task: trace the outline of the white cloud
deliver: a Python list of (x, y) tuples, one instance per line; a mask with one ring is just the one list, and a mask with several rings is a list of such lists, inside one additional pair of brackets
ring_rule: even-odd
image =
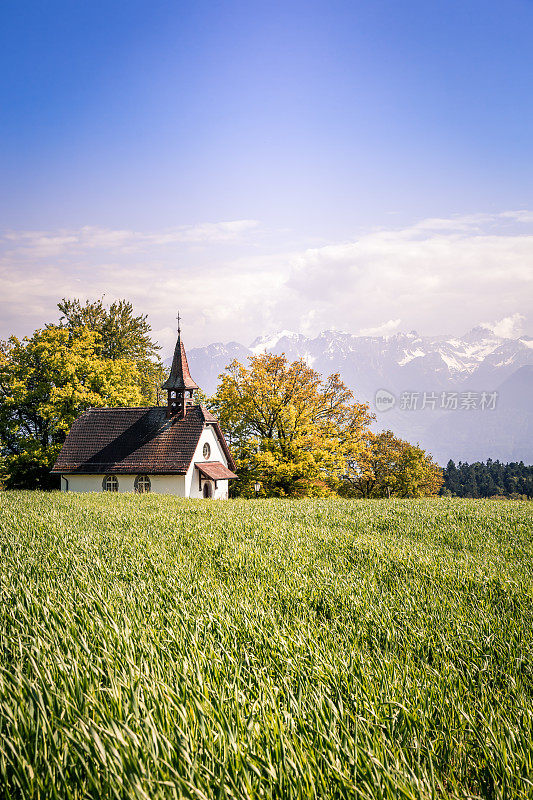
[(397, 319), (391, 319), (375, 327), (364, 328), (359, 331), (359, 334), (363, 336), (385, 336), (390, 335), (396, 331), (399, 327), (402, 319)]
[(293, 259), (289, 284), (297, 298), (314, 304), (316, 323), (327, 324), (333, 309), (336, 322), (345, 327), (375, 330), (377, 320), (402, 318), (410, 326), (429, 332), (463, 332), (481, 318), (500, 318), (513, 313), (532, 314), (530, 301), (533, 276), (533, 233), (495, 230), (502, 215), (476, 215), (448, 220), (424, 220), (410, 227), (372, 231), (355, 240), (306, 250)]
[(258, 226), (257, 220), (245, 219), (214, 223), (201, 223), (190, 226), (182, 226), (157, 232), (142, 232), (125, 229), (111, 229), (87, 226), (74, 230), (63, 230), (51, 233), (44, 231), (7, 231), (2, 237), (8, 245), (7, 253), (21, 257), (42, 258), (86, 252), (93, 249), (131, 254), (140, 251), (184, 243), (197, 244), (235, 241)]
[(519, 210), (502, 212), (499, 216), (503, 219), (511, 219), (523, 223), (529, 223), (533, 222), (533, 211), (522, 209), (524, 210)]
[(512, 315), (505, 317), (494, 323), (482, 323), (481, 326), (492, 332), (496, 336), (504, 338), (518, 338), (521, 334), (523, 330), (523, 323), (525, 319), (524, 315), (517, 313), (512, 314)]

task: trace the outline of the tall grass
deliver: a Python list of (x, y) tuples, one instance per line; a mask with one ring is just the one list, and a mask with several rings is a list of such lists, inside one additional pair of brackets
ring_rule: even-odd
[(533, 545), (531, 504), (441, 499), (424, 501), (190, 501), (154, 496), (5, 493), (0, 496), (0, 785), (2, 798), (370, 798), (533, 797)]

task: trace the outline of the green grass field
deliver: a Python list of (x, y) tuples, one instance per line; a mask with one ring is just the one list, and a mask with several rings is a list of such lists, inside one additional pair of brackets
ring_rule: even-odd
[(464, 797), (507, 798), (533, 797), (533, 508), (532, 504), (439, 499), (422, 501), (186, 501), (158, 496), (1, 493), (0, 497), (1, 591), (0, 654), (0, 797), (5, 798), (441, 798)]

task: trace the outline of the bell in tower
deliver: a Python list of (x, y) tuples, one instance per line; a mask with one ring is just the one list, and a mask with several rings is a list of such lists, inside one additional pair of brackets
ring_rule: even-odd
[(189, 370), (185, 349), (181, 339), (180, 318), (178, 313), (178, 336), (169, 377), (163, 384), (161, 388), (167, 391), (167, 418), (171, 417), (182, 418), (186, 415), (188, 406), (193, 404), (193, 391), (199, 388), (191, 377)]

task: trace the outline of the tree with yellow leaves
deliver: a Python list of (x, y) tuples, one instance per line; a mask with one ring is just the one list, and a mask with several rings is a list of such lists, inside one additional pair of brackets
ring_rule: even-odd
[(49, 471), (55, 460), (65, 436), (76, 417), (90, 407), (141, 405), (143, 400), (138, 368), (131, 360), (122, 358), (112, 359), (102, 357), (99, 347), (101, 335), (84, 327), (72, 329), (49, 325), (46, 329), (35, 331), (31, 337), (20, 340), (13, 336), (6, 342), (0, 343), (0, 455), (3, 471), (3, 483), (9, 488), (47, 488), (54, 484)]
[(237, 460), (238, 480), (233, 487), (237, 494), (252, 495), (254, 482), (260, 482), (262, 496), (298, 496), (331, 494), (345, 470), (347, 459), (357, 457), (364, 446), (371, 416), (367, 405), (355, 402), (352, 393), (336, 373), (324, 379), (301, 359), (290, 363), (284, 355), (263, 354), (250, 357), (248, 367), (234, 360), (220, 377), (221, 381), (211, 404), (226, 434)]

